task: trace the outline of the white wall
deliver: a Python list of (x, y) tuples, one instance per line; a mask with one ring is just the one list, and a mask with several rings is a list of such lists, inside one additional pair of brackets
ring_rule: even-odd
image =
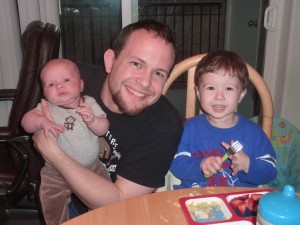
[[(17, 5), (15, 1), (7, 0), (1, 0), (0, 3), (0, 60), (0, 89), (15, 88), (17, 84), (22, 59), (21, 52), (20, 33), (19, 21), (17, 16)], [(7, 125), (8, 117), (11, 106), (11, 102), (0, 102), (0, 125)]]
[(300, 15), (299, 17), (300, 4), (299, 0), (270, 0), (270, 5), (272, 9), (272, 13), (266, 17), (269, 22), (267, 24), (270, 29), (267, 33), (267, 37), (264, 69), (263, 76), (266, 81), (271, 93), (273, 99), (275, 116), (283, 117), (291, 122), (300, 130), (300, 121), (299, 114), (300, 106), (299, 102), (300, 96), (299, 86), (300, 82), (300, 59), (299, 55), (300, 51), (299, 38), (300, 27), (299, 25)]
[(288, 52), (286, 60), (286, 69), (285, 73), (286, 77), (284, 87), (283, 98), (283, 102), (281, 110), (281, 116), (287, 119), (295, 125), (300, 130), (300, 42), (299, 44), (300, 36), (300, 0), (293, 0), (292, 14), (291, 20), (291, 24), (288, 42), (287, 51)]

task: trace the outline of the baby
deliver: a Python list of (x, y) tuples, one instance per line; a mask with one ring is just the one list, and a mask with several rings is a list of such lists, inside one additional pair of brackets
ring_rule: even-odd
[[(86, 96), (80, 96), (84, 86), (83, 80), (81, 80), (80, 73), (76, 65), (71, 61), (64, 59), (54, 59), (46, 64), (43, 68), (40, 75), (43, 88), (43, 92), (47, 102), (53, 118), (52, 120), (43, 115), (40, 104), (35, 108), (26, 113), (22, 119), (21, 123), (26, 132), (33, 133), (43, 128), (46, 137), (51, 134), (58, 138), (58, 144), (61, 146), (65, 153), (83, 165), (108, 179), (110, 179), (105, 167), (100, 162), (98, 158), (99, 152), (99, 136), (105, 135), (108, 130), (109, 123), (104, 112), (92, 97)], [(60, 174), (46, 162), (45, 166), (41, 169), (41, 179), (40, 196), (44, 217), (47, 225), (57, 225), (69, 220), (67, 199), (72, 193), (71, 189)], [(45, 105), (45, 102), (40, 103)]]

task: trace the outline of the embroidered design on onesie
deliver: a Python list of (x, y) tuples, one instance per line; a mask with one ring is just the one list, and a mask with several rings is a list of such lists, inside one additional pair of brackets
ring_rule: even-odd
[(70, 117), (66, 117), (65, 120), (67, 122), (64, 122), (64, 125), (67, 130), (73, 130), (73, 129), (75, 126), (76, 119), (72, 116), (68, 116)]

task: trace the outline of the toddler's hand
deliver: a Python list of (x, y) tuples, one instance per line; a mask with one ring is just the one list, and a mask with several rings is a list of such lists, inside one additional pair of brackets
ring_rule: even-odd
[(237, 174), (239, 170), (240, 171), (245, 171), (243, 172), (248, 173), (250, 163), (250, 159), (247, 154), (243, 151), (240, 151), (235, 154), (230, 156), (232, 163), (231, 167), (233, 171), (232, 174), (233, 176)]
[[(248, 173), (249, 165), (250, 160), (247, 154), (241, 150), (234, 154), (228, 154), (228, 158), (232, 161), (231, 169), (233, 170), (232, 174), (233, 176), (237, 174), (239, 170), (240, 171), (243, 171), (247, 173)], [(227, 149), (229, 148), (229, 144), (225, 143), (227, 142), (222, 142), (222, 146), (226, 148)], [(233, 144), (234, 140), (233, 141), (232, 139), (231, 144)]]
[(208, 176), (212, 174), (217, 174), (215, 173), (221, 172), (223, 171), (222, 164), (222, 162), (221, 157), (217, 156), (210, 156), (202, 160), (201, 165), (200, 163), (200, 168), (204, 175)]

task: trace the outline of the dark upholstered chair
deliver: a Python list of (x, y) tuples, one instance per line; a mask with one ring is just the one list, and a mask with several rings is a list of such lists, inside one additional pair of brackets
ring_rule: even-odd
[[(35, 149), (34, 149), (30, 135), (25, 133), (21, 127), (20, 122), (24, 113), (36, 106), (42, 96), (42, 92), (39, 79), (39, 73), (42, 67), (51, 59), (58, 58), (59, 54), (60, 36), (60, 31), (58, 27), (50, 23), (45, 24), (40, 21), (32, 21), (26, 28), (21, 38), (23, 50), (23, 59), (18, 84), (16, 89), (10, 89), (0, 90), (0, 101), (12, 101), (12, 106), (9, 117), (8, 124), (6, 127), (0, 127), (0, 224), (6, 224), (6, 220), (17, 216), (19, 218), (27, 217), (34, 214), (38, 215), (40, 211), (39, 208), (38, 190), (40, 179), (40, 170), (44, 163), (43, 159)], [(26, 208), (20, 205), (20, 201), (25, 197), (32, 201), (32, 207)]]

